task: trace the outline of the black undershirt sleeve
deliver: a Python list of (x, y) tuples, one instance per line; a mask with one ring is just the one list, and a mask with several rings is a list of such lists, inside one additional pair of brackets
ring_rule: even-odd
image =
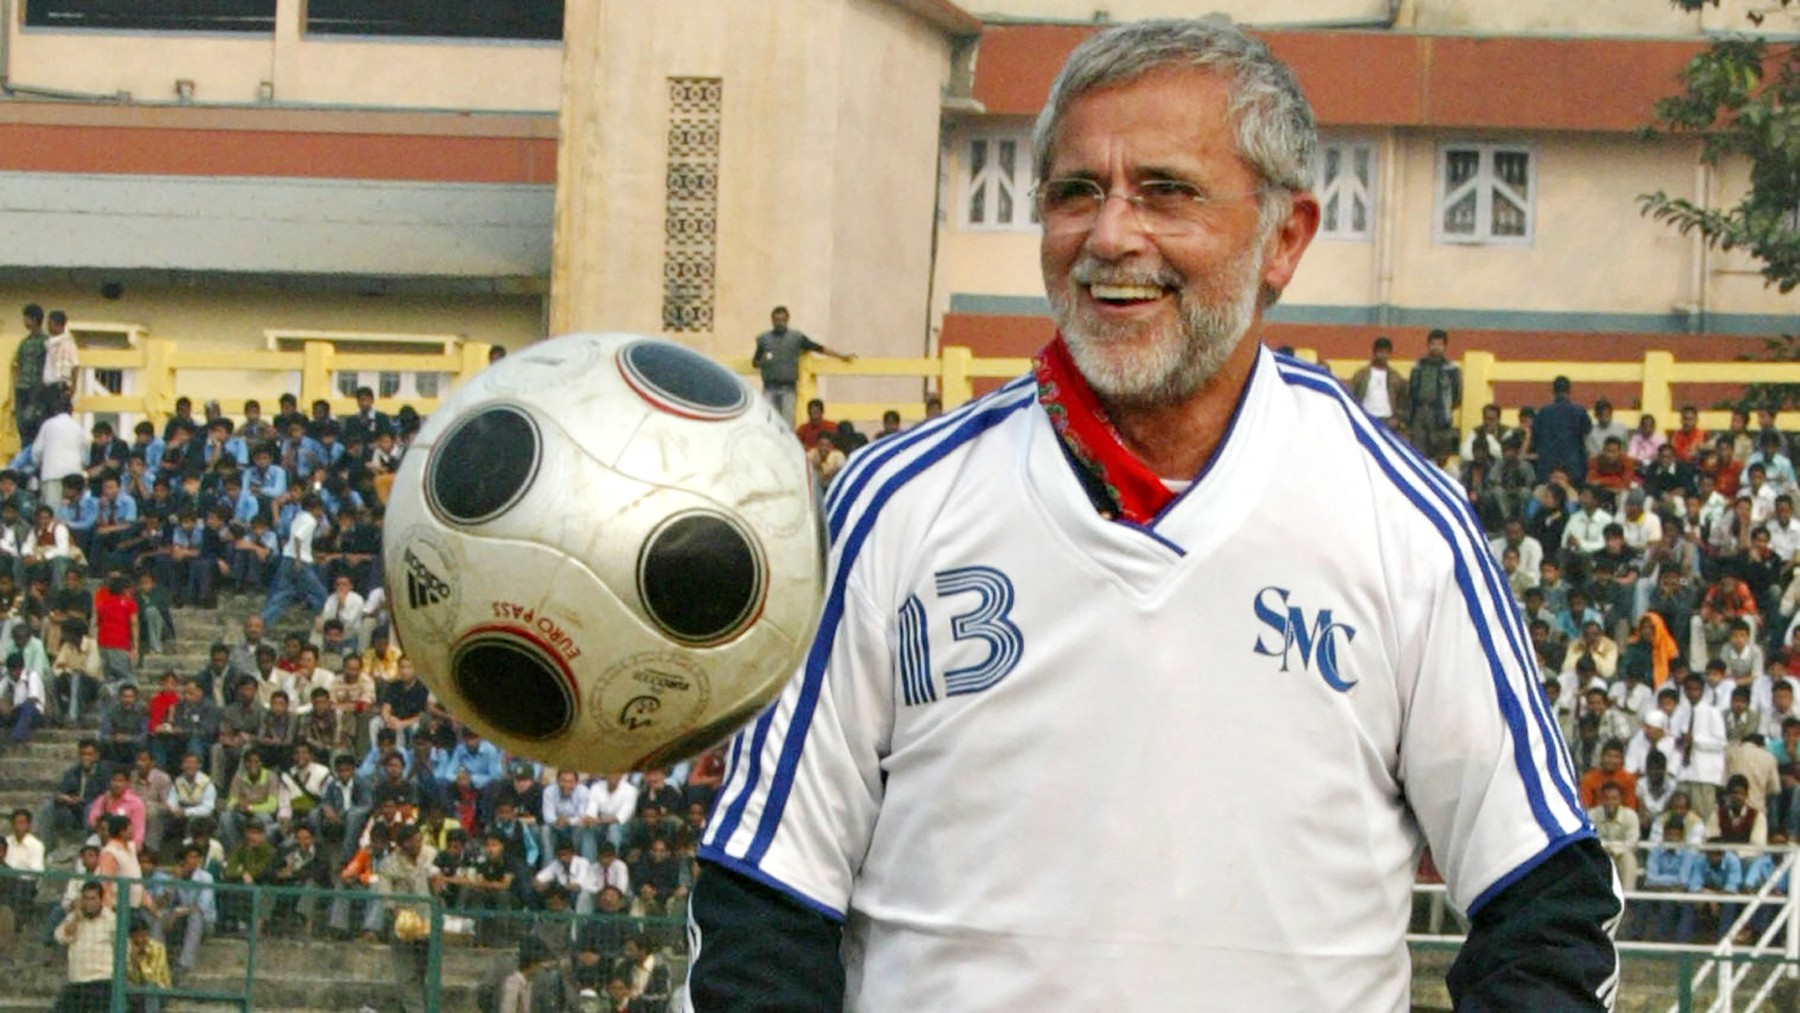
[(1466, 943), (1446, 977), (1458, 1013), (1496, 1013), (1528, 1010), (1538, 1013), (1611, 1010), (1617, 986), (1618, 959), (1611, 933), (1622, 907), (1613, 889), (1613, 865), (1597, 840), (1586, 839), (1567, 846), (1486, 903), (1474, 916)]
[(690, 899), (689, 914), (699, 936), (691, 941), (699, 947), (689, 974), (689, 998), (695, 1013), (837, 1013), (843, 1009), (845, 977), (840, 951), (841, 925), (771, 888), (724, 867), (704, 860)]

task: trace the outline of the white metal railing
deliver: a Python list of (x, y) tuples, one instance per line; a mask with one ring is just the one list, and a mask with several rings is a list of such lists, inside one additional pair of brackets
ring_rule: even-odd
[[(1717, 943), (1690, 943), (1626, 940), (1618, 944), (1622, 955), (1641, 954), (1646, 956), (1688, 954), (1706, 956), (1693, 975), (1694, 982), (1715, 981), (1715, 998), (1705, 1008), (1708, 1013), (1754, 1013), (1765, 1008), (1783, 979), (1800, 980), (1800, 893), (1791, 888), (1794, 873), (1800, 870), (1800, 844), (1758, 847), (1744, 844), (1683, 845), (1685, 849), (1701, 852), (1726, 851), (1775, 856), (1774, 868), (1754, 892), (1735, 894), (1712, 892), (1695, 893), (1630, 889), (1624, 893), (1625, 914), (1620, 920), (1621, 927), (1628, 923), (1633, 904), (1734, 904), (1742, 907), (1729, 925), (1722, 925)], [(1466, 937), (1466, 921), (1449, 903), (1444, 883), (1416, 883), (1414, 894), (1429, 899), (1428, 932), (1407, 933), (1407, 943), (1456, 944)], [(1754, 927), (1760, 913), (1769, 916), (1768, 923), (1746, 945), (1735, 942), (1741, 933)], [(1446, 911), (1453, 917), (1456, 931), (1442, 931)], [(1668, 1008), (1669, 1013), (1684, 1013), (1683, 1001), (1679, 999)], [(1756, 990), (1740, 1002), (1739, 991), (1754, 984)]]

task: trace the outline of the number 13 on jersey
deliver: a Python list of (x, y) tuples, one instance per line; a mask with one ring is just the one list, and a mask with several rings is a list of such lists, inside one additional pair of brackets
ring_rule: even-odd
[[(971, 566), (939, 571), (934, 576), (937, 608), (949, 611), (952, 641), (973, 643), (973, 660), (942, 673), (943, 692), (946, 697), (978, 693), (996, 686), (1018, 663), (1024, 650), (1023, 636), (1010, 617), (1014, 601), (1014, 585), (1004, 573), (991, 567)], [(937, 701), (938, 689), (933, 670), (929, 610), (916, 593), (908, 597), (897, 615), (895, 658), (904, 704), (910, 707)]]

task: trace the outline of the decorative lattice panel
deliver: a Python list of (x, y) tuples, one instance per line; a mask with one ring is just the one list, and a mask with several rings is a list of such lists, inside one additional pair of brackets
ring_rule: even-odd
[(667, 142), (663, 327), (668, 332), (711, 332), (714, 318), (719, 156), (722, 112), (722, 80), (714, 78), (669, 78), (670, 115)]

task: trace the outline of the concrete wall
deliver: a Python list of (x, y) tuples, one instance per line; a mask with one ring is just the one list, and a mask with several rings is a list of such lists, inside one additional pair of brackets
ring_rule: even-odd
[(275, 102), (475, 110), (555, 110), (560, 94), (561, 47), (555, 43), (375, 39), (327, 35), (307, 37), (301, 32), (303, 0), (278, 0), (276, 30), (272, 36), (25, 28), (16, 16), (6, 24), (10, 82), (17, 85), (105, 95), (128, 91), (139, 102), (175, 101), (177, 79), (193, 81), (196, 103), (257, 103), (262, 82), (271, 83)]
[(651, 7), (571, 4), (566, 37), (569, 88), (564, 109), (552, 291), (552, 328), (661, 331), (663, 231), (669, 76), (717, 77), (723, 81), (715, 319), (713, 332), (679, 337), (715, 355), (745, 355), (775, 303), (790, 306), (795, 326), (839, 349), (869, 354), (916, 354), (925, 347), (940, 94), (949, 72), (950, 39), (887, 0), (793, 0), (789, 2), (672, 0)]

